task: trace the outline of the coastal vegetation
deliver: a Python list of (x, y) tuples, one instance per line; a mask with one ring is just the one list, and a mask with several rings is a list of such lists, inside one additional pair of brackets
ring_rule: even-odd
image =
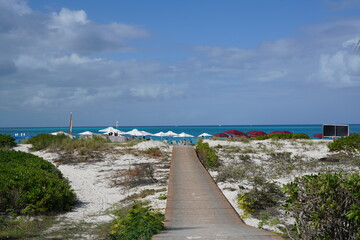
[(127, 169), (119, 170), (114, 173), (111, 177), (112, 182), (114, 186), (123, 186), (127, 188), (133, 188), (142, 185), (151, 183), (155, 183), (158, 181), (157, 180), (154, 176), (154, 167), (149, 163), (142, 163), (133, 166)]
[(360, 184), (358, 171), (360, 164), (360, 156), (358, 148), (357, 135), (338, 139), (332, 142), (328, 141), (316, 141), (304, 139), (268, 139), (264, 141), (236, 142), (230, 141), (208, 141), (215, 149), (220, 161), (220, 167), (213, 169), (211, 173), (223, 191), (237, 191), (236, 198), (231, 200), (243, 219), (255, 226), (280, 233), (286, 239), (359, 239), (360, 210)]
[(57, 135), (45, 134), (40, 134), (36, 136), (26, 140), (23, 142), (28, 144), (32, 144), (31, 150), (34, 151), (46, 150), (59, 153), (59, 158), (55, 162), (59, 164), (65, 164), (74, 163), (95, 161), (99, 161), (103, 156), (105, 152), (109, 150), (108, 141), (107, 139), (99, 136), (94, 136), (90, 138), (86, 138), (82, 139), (74, 138), (73, 139), (69, 137), (64, 134)]
[(76, 196), (74, 192), (71, 188), (68, 181), (64, 179), (61, 173), (55, 166), (41, 158), (31, 154), (27, 153), (10, 150), (0, 150), (0, 238), (14, 238), (20, 236), (30, 235), (42, 228), (47, 224), (38, 222), (39, 217), (35, 220), (28, 220), (28, 216), (39, 215), (39, 214), (46, 215), (70, 210), (74, 205)]
[(120, 209), (114, 212), (116, 218), (115, 218), (111, 227), (110, 238), (112, 240), (131, 240), (138, 239), (149, 240), (155, 234), (159, 233), (164, 227), (163, 220), (164, 222), (164, 215), (157, 210), (153, 209), (148, 203), (144, 202), (137, 202), (135, 203)]
[(280, 200), (284, 199), (284, 195), (280, 188), (276, 183), (268, 181), (262, 176), (255, 176), (252, 180), (252, 189), (249, 191), (238, 195), (237, 199), (239, 208), (243, 210), (242, 218), (246, 218), (250, 215), (259, 216), (261, 211), (268, 210), (271, 208), (273, 208), (279, 204)]
[(356, 134), (336, 139), (332, 142), (328, 144), (328, 148), (332, 151), (344, 151), (348, 153), (350, 153), (356, 151), (360, 151), (360, 134)]
[(22, 214), (31, 214), (66, 211), (71, 209), (74, 203), (76, 197), (67, 180), (63, 178), (62, 174), (55, 166), (41, 158), (31, 154), (27, 153), (10, 150), (0, 150), (0, 212), (3, 214), (7, 213)]
[(81, 156), (92, 151), (103, 151), (106, 147), (107, 139), (99, 136), (94, 136), (90, 138), (79, 139), (77, 138), (72, 139), (64, 134), (55, 135), (47, 134), (40, 134), (27, 140), (23, 143), (33, 144), (31, 150), (36, 151), (47, 149), (54, 150), (73, 151), (77, 150)]
[(198, 157), (203, 164), (206, 168), (214, 168), (219, 166), (219, 159), (214, 148), (211, 148), (208, 143), (204, 142), (200, 139), (199, 140), (196, 145), (196, 149), (195, 149), (198, 156)]
[[(69, 183), (51, 162), (59, 164), (72, 164), (67, 166), (60, 166), (60, 169), (71, 169), (71, 174), (78, 174), (84, 170), (97, 169), (96, 179), (89, 178), (85, 185), (91, 184), (95, 185), (99, 184), (105, 188), (100, 191), (113, 193), (114, 188), (118, 190), (117, 196), (105, 196), (100, 199), (98, 195), (94, 196), (97, 200), (84, 199), (84, 192), (80, 192), (77, 207), (89, 209), (80, 203), (89, 201), (91, 206), (102, 200), (98, 208), (102, 208), (104, 212), (99, 216), (93, 212), (91, 216), (81, 217), (81, 220), (73, 219), (74, 211), (69, 219), (59, 218), (58, 213), (66, 211), (72, 207), (60, 209), (63, 205), (56, 202), (56, 198), (63, 195), (60, 189), (56, 187), (52, 180), (45, 180), (49, 184), (31, 193), (29, 199), (34, 199), (34, 203), (28, 205), (25, 211), (20, 208), (8, 207), (0, 213), (0, 239), (86, 239), (90, 237), (96, 239), (149, 239), (152, 234), (156, 233), (162, 229), (164, 215), (149, 205), (162, 208), (167, 197), (166, 188), (169, 166), (169, 155), (167, 146), (156, 142), (136, 141), (136, 144), (107, 143), (103, 138), (74, 140), (63, 135), (54, 136), (44, 135), (33, 141), (43, 150), (33, 153), (49, 159), (44, 166), (38, 162), (31, 163), (31, 158), (42, 159), (32, 154), (6, 150), (26, 157), (26, 163), (22, 167), (24, 171), (13, 170), (24, 176), (25, 168), (32, 176), (28, 178), (28, 182), (34, 182), (34, 187), (38, 186), (36, 179), (42, 179), (52, 174), (31, 170), (28, 164), (56, 173), (58, 177)], [(7, 203), (18, 203), (17, 199), (24, 195), (5, 187), (1, 184), (18, 181), (9, 180), (9, 175), (4, 175), (1, 166), (0, 171), (0, 206), (4, 207), (3, 200)], [(113, 206), (128, 209), (121, 215), (108, 212), (112, 208), (108, 202), (109, 197), (119, 199), (118, 203), (112, 202)], [(72, 183), (78, 178), (82, 181), (89, 177), (81, 175), (68, 176)], [(88, 153), (101, 155), (98, 161), (90, 161), (85, 158), (92, 157)], [(19, 144), (18, 149), (27, 150), (30, 146)], [(91, 150), (81, 155), (79, 150), (83, 147)], [(15, 198), (13, 201), (3, 198), (3, 196), (11, 196), (12, 193)], [(147, 202), (133, 207), (135, 201), (139, 200)], [(46, 197), (46, 200), (36, 197), (38, 193)], [(41, 145), (47, 140), (43, 139), (49, 139), (51, 144)], [(56, 209), (45, 210), (51, 207), (55, 205)], [(141, 233), (138, 238), (133, 238), (137, 233)], [(26, 182), (27, 189), (32, 189)], [(4, 194), (3, 189), (10, 190)], [(46, 191), (50, 190), (54, 197)], [(6, 156), (1, 151), (0, 156)], [(103, 209), (107, 204), (109, 209)], [(111, 215), (114, 220), (108, 220)], [(88, 218), (100, 219), (94, 221)], [(69, 173), (64, 171), (66, 177)], [(95, 144), (99, 144), (99, 149)], [(15, 163), (12, 159), (10, 162)]]
[(32, 144), (32, 146), (31, 150), (33, 151), (37, 151), (42, 150), (48, 148), (56, 148), (60, 147), (64, 139), (70, 139), (69, 137), (63, 134), (57, 135), (53, 135), (45, 133), (44, 134), (40, 134), (26, 140), (22, 143), (31, 144)]
[(307, 175), (297, 178), (292, 182), (284, 185), (284, 191), (287, 196), (285, 207), (286, 211), (295, 219), (295, 223), (291, 229), (295, 234), (298, 239), (354, 239), (360, 239), (360, 174), (328, 173), (320, 173), (316, 175)]
[(310, 137), (304, 134), (300, 134), (284, 133), (277, 133), (275, 134), (271, 134), (260, 136), (258, 136), (251, 139), (254, 140), (258, 140), (275, 139), (275, 140), (282, 139), (310, 139)]
[(16, 146), (16, 144), (15, 140), (12, 136), (4, 134), (0, 134), (0, 149), (8, 149), (12, 147)]

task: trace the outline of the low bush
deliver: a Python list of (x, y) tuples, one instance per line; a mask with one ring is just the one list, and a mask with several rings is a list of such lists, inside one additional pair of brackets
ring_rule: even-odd
[(163, 214), (153, 209), (149, 205), (142, 203), (137, 203), (127, 210), (124, 214), (124, 211), (120, 211), (121, 214), (117, 215), (111, 230), (111, 234), (110, 239), (115, 240), (134, 240), (138, 239), (145, 240), (149, 240), (155, 234), (159, 233), (164, 227), (163, 222), (165, 218)]
[(72, 139), (64, 134), (60, 135), (40, 134), (27, 140), (26, 139), (26, 143), (32, 144), (32, 150), (36, 151), (41, 150), (48, 148), (53, 149), (58, 149), (70, 152), (76, 150), (78, 151), (80, 155), (84, 155), (94, 151), (100, 151), (105, 149), (108, 140), (102, 137), (96, 136), (91, 137), (93, 138), (76, 139), (78, 138)]
[(159, 158), (163, 156), (163, 154), (160, 148), (156, 147), (152, 148), (150, 148), (146, 150), (142, 151), (145, 154), (151, 156), (149, 157)]
[(135, 166), (126, 170), (119, 170), (112, 175), (112, 181), (114, 185), (122, 185), (128, 188), (132, 188), (143, 184), (155, 183), (158, 181), (157, 180), (154, 176), (154, 170), (153, 166), (149, 163), (143, 163)]
[(246, 174), (248, 170), (249, 169), (243, 166), (244, 165), (239, 166), (233, 165), (235, 166), (228, 166), (220, 167), (218, 174), (216, 177), (216, 181), (219, 182), (225, 182), (227, 181), (231, 182), (235, 182), (243, 179), (247, 176)]
[(39, 217), (39, 216), (35, 218), (31, 216), (20, 216), (0, 215), (0, 240), (21, 239), (47, 239), (43, 237), (43, 232), (50, 228), (54, 223), (52, 216), (43, 216)]
[(5, 148), (11, 148), (15, 146), (16, 146), (16, 144), (15, 140), (12, 136), (4, 134), (0, 134), (0, 149)]
[(218, 167), (219, 165), (219, 159), (216, 153), (215, 149), (211, 148), (208, 143), (204, 143), (201, 139), (197, 142), (196, 146), (196, 150), (199, 160), (203, 163), (206, 168), (211, 168)]
[(296, 161), (294, 160), (296, 159), (292, 158), (292, 153), (290, 152), (272, 152), (268, 155), (270, 155), (270, 160), (273, 161), (283, 163), (292, 163)]
[(286, 201), (285, 209), (295, 218), (296, 222), (294, 228), (296, 231), (297, 239), (328, 239), (351, 240), (360, 238), (360, 174), (355, 174), (347, 175), (340, 173), (320, 173), (316, 175), (308, 175), (297, 178), (291, 183), (284, 185), (284, 190), (288, 197)]
[(259, 137), (252, 138), (252, 140), (261, 140), (272, 139), (276, 140), (283, 139), (310, 139), (310, 137), (306, 135), (302, 134), (301, 134), (284, 133), (280, 134), (270, 134), (262, 136), (257, 136)]
[(332, 142), (328, 144), (328, 147), (330, 151), (341, 151), (341, 150), (353, 152), (354, 151), (360, 151), (360, 134), (354, 134), (356, 135), (351, 135), (347, 137), (343, 137), (338, 139), (336, 139)]
[(276, 183), (266, 181), (266, 179), (262, 177), (256, 176), (253, 180), (253, 188), (249, 192), (243, 193), (238, 195), (237, 199), (239, 208), (243, 210), (242, 218), (246, 218), (252, 215), (259, 215), (261, 211), (265, 210), (269, 208), (274, 207), (278, 204), (280, 200), (284, 198), (284, 195), (281, 190)]
[(120, 201), (123, 202), (132, 201), (137, 200), (141, 198), (145, 198), (150, 195), (152, 195), (159, 192), (163, 192), (166, 191), (166, 188), (162, 188), (164, 189), (145, 189), (143, 190), (139, 193), (135, 193), (131, 195)]
[(40, 134), (26, 140), (25, 143), (33, 144), (31, 150), (36, 151), (42, 150), (48, 148), (56, 148), (60, 147), (62, 142), (66, 139), (70, 139), (69, 137), (63, 134), (59, 135), (54, 135), (43, 133), (45, 134)]
[(65, 211), (71, 209), (74, 203), (76, 197), (67, 180), (63, 178), (62, 174), (55, 166), (41, 158), (31, 154), (27, 153), (10, 150), (0, 150), (0, 215), (8, 213), (23, 214), (28, 214)]

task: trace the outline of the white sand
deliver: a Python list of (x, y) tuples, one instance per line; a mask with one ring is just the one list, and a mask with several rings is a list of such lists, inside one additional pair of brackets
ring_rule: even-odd
[[(59, 165), (58, 168), (70, 182), (78, 197), (80, 204), (71, 211), (60, 216), (66, 220), (80, 222), (78, 221), (92, 222), (109, 221), (112, 217), (105, 212), (109, 207), (134, 193), (139, 193), (141, 190), (150, 188), (155, 189), (167, 188), (167, 184), (154, 184), (150, 186), (144, 186), (128, 190), (120, 186), (112, 186), (110, 177), (116, 170), (127, 169), (134, 163), (143, 163), (148, 162), (153, 163), (159, 161), (142, 155), (136, 156), (132, 154), (118, 154), (114, 153), (107, 156), (98, 162)], [(327, 145), (330, 141), (322, 140), (300, 140), (294, 141), (284, 140), (274, 141), (270, 140), (243, 142), (210, 140), (205, 140), (210, 146), (215, 147), (219, 145), (240, 148), (257, 149), (257, 152), (248, 154), (256, 164), (261, 164), (266, 158), (266, 154), (259, 149), (271, 150), (277, 152), (290, 152), (294, 155), (300, 155), (307, 159), (326, 157), (329, 153)], [(220, 188), (229, 201), (239, 214), (243, 212), (238, 208), (236, 198), (239, 192), (238, 186), (247, 184), (238, 182), (232, 183), (227, 182), (218, 184)], [(146, 141), (133, 146), (132, 149), (140, 151), (152, 148), (159, 148), (163, 151), (169, 153), (173, 150), (166, 143), (158, 141)], [(166, 200), (159, 200), (158, 197), (167, 192), (162, 192), (144, 198), (151, 201), (151, 205), (164, 211), (166, 204)], [(43, 151), (33, 153), (53, 163), (58, 156), (56, 153), (51, 153)], [(274, 180), (282, 184), (290, 182), (296, 175), (296, 173), (292, 176), (286, 176)], [(249, 218), (244, 221), (250, 225), (257, 227), (259, 220), (253, 218)], [(28, 152), (29, 145), (23, 145), (19, 144), (15, 149), (16, 150)], [(234, 159), (221, 157), (222, 163), (226, 165), (234, 162)], [(158, 174), (168, 174), (169, 169), (158, 169)], [(214, 177), (218, 173), (213, 171), (209, 173)], [(120, 150), (127, 147), (117, 146), (116, 149)]]
[[(129, 195), (147, 188), (159, 189), (162, 188), (167, 188), (167, 184), (153, 184), (149, 186), (144, 186), (128, 190), (121, 186), (114, 186), (111, 181), (111, 176), (116, 170), (123, 169), (128, 169), (133, 163), (153, 163), (159, 160), (140, 155), (136, 156), (129, 154), (114, 154), (108, 155), (100, 161), (96, 162), (71, 164), (62, 164), (58, 166), (64, 177), (68, 179), (77, 196), (79, 203), (75, 206), (73, 210), (59, 216), (65, 220), (78, 222), (80, 221), (97, 223), (95, 222), (107, 221), (111, 220), (111, 216), (105, 212), (106, 210)], [(168, 152), (172, 150), (165, 143), (154, 141), (146, 141), (134, 146), (133, 148), (143, 150), (158, 147)], [(157, 199), (161, 192), (145, 198), (152, 201), (152, 206), (164, 211), (166, 205), (166, 201)], [(52, 163), (58, 158), (58, 154), (42, 151), (32, 152), (32, 153)], [(14, 150), (28, 152), (31, 145), (19, 144)], [(162, 174), (167, 173), (169, 169), (161, 169)]]

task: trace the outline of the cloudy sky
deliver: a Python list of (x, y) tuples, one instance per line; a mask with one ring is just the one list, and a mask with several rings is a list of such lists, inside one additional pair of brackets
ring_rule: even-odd
[(356, 0), (243, 0), (184, 0), (180, 1), (158, 0), (109, 0), (105, 1), (91, 0), (0, 0), (0, 127), (68, 126), (69, 113), (73, 112), (75, 126), (89, 126), (114, 125), (116, 120), (123, 126), (230, 124), (242, 125), (273, 124), (360, 123), (360, 46), (356, 46), (360, 38), (360, 1)]

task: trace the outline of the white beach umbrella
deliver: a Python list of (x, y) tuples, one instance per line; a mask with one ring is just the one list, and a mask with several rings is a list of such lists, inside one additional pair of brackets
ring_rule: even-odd
[(106, 133), (120, 131), (112, 127), (107, 127), (107, 128), (99, 130), (99, 132), (105, 132)]
[(203, 133), (197, 136), (200, 137), (209, 137), (213, 135), (207, 133)]
[(161, 137), (166, 136), (164, 132), (160, 131), (162, 132), (159, 132), (155, 134), (152, 135), (154, 136)]
[(145, 131), (140, 131), (143, 135), (141, 136), (143, 136), (154, 135), (150, 133)]
[(99, 132), (103, 132), (105, 134), (112, 133), (123, 134), (127, 134), (124, 132), (119, 130), (112, 127), (110, 127), (103, 129), (99, 130)]
[(188, 134), (184, 132), (183, 132), (179, 134), (174, 137), (185, 137), (183, 138), (188, 137), (195, 137), (192, 135)]
[(138, 129), (134, 129), (125, 133), (126, 134), (133, 136), (141, 136), (150, 135), (143, 131), (139, 131)]
[(179, 135), (171, 131), (167, 131), (169, 132), (166, 132), (164, 136), (170, 136), (171, 137)]
[(162, 141), (162, 138), (167, 135), (165, 133), (161, 131), (162, 132), (159, 132), (155, 134), (153, 134), (153, 136), (160, 137)]
[(89, 136), (95, 134), (89, 131), (84, 131), (86, 132), (79, 133), (79, 135)]

